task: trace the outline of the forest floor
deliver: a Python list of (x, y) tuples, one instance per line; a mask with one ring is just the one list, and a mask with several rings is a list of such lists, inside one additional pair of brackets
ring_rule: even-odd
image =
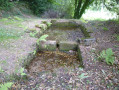
[[(89, 46), (86, 46), (80, 45), (81, 51), (83, 51), (82, 54), (84, 64), (84, 68), (79, 67), (79, 63), (75, 62), (74, 61), (73, 66), (63, 66), (56, 68), (55, 67), (52, 71), (48, 70), (42, 71), (34, 75), (30, 73), (28, 75), (29, 78), (26, 80), (22, 80), (17, 81), (12, 85), (12, 89), (15, 90), (19, 90), (17, 89), (24, 90), (119, 90), (119, 42), (116, 37), (117, 33), (119, 36), (119, 24), (116, 23), (112, 21), (88, 21), (88, 23), (85, 23), (86, 28), (91, 31), (92, 31), (91, 36), (96, 38), (97, 42)], [(1, 22), (0, 21), (0, 25), (4, 28), (11, 28), (8, 30), (15, 30), (13, 29), (14, 27), (16, 31), (17, 30), (22, 33), (18, 39), (12, 39), (0, 42), (0, 58), (2, 69), (9, 74), (15, 71), (16, 67), (18, 67), (19, 63), (18, 64), (19, 60), (34, 50), (35, 46), (35, 43), (37, 39), (29, 36), (29, 34), (24, 32), (24, 28), (22, 27), (15, 27), (15, 25), (7, 25), (7, 26)], [(114, 51), (115, 57), (115, 64), (112, 66), (108, 65), (103, 60), (103, 62), (98, 60), (97, 56), (99, 52), (110, 47)], [(41, 22), (41, 20), (39, 19), (30, 19), (22, 22), (23, 26), (28, 26), (28, 28), (34, 28), (35, 25)], [(4, 74), (0, 73), (0, 81), (2, 82), (4, 79)], [(4, 62), (5, 60), (7, 64)]]

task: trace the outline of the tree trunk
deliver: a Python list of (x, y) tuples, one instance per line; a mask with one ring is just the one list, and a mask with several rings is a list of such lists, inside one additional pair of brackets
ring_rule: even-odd
[[(77, 0), (79, 1), (75, 0), (75, 3), (76, 7), (75, 5), (74, 18), (76, 19), (80, 19), (83, 14), (87, 8), (94, 0), (85, 0), (83, 3), (83, 0)], [(78, 1), (78, 6), (77, 4)], [(76, 3), (76, 1), (77, 1), (77, 2)]]
[[(81, 8), (82, 0), (77, 0), (79, 1), (75, 0), (75, 4), (76, 6), (75, 7), (74, 18), (77, 19)], [(77, 4), (78, 2), (78, 6)]]

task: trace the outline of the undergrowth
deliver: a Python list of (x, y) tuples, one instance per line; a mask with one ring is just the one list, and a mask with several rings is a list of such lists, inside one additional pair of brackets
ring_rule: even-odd
[(108, 31), (108, 28), (107, 27), (103, 27), (104, 32), (105, 31)]
[(0, 84), (0, 90), (10, 90), (8, 89), (12, 86), (13, 82), (6, 82), (8, 83)]
[(105, 59), (106, 63), (109, 65), (113, 65), (114, 64), (115, 56), (114, 58), (114, 53), (111, 48), (106, 49), (108, 50), (103, 50), (100, 54), (98, 58), (100, 59), (98, 60), (102, 60)]
[(114, 35), (117, 41), (119, 41), (119, 34), (116, 34)]
[(21, 24), (24, 20), (23, 19), (17, 16), (12, 17), (4, 18), (0, 19), (0, 22), (5, 25), (13, 25), (19, 27), (25, 27)]

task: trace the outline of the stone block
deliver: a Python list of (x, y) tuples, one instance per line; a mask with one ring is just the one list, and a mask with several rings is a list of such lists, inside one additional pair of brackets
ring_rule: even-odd
[(39, 41), (38, 47), (39, 45), (39, 50), (48, 50), (55, 51), (56, 49), (56, 41), (53, 41), (50, 40), (46, 41)]
[(67, 41), (60, 41), (59, 44), (59, 50), (62, 51), (63, 51), (76, 50), (77, 46), (77, 42)]
[(80, 62), (80, 66), (83, 67), (84, 67), (83, 62), (82, 53), (80, 49), (80, 46), (78, 44), (77, 52), (78, 58)]
[(88, 39), (84, 39), (83, 41), (86, 46), (92, 45), (91, 44), (96, 42), (96, 39), (94, 38), (90, 38)]

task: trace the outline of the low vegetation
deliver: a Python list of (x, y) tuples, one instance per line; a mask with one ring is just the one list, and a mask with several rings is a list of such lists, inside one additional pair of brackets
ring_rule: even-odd
[(9, 90), (9, 89), (12, 85), (14, 83), (10, 82), (6, 82), (8, 83), (0, 84), (0, 90)]
[(20, 37), (21, 33), (22, 32), (18, 32), (15, 30), (13, 30), (5, 28), (0, 28), (0, 41), (2, 41), (10, 39), (18, 39)]
[(101, 60), (105, 59), (106, 63), (109, 65), (113, 65), (114, 64), (115, 56), (114, 58), (114, 53), (110, 47), (109, 49), (105, 50), (103, 50), (100, 54), (99, 58), (98, 56), (99, 60)]

